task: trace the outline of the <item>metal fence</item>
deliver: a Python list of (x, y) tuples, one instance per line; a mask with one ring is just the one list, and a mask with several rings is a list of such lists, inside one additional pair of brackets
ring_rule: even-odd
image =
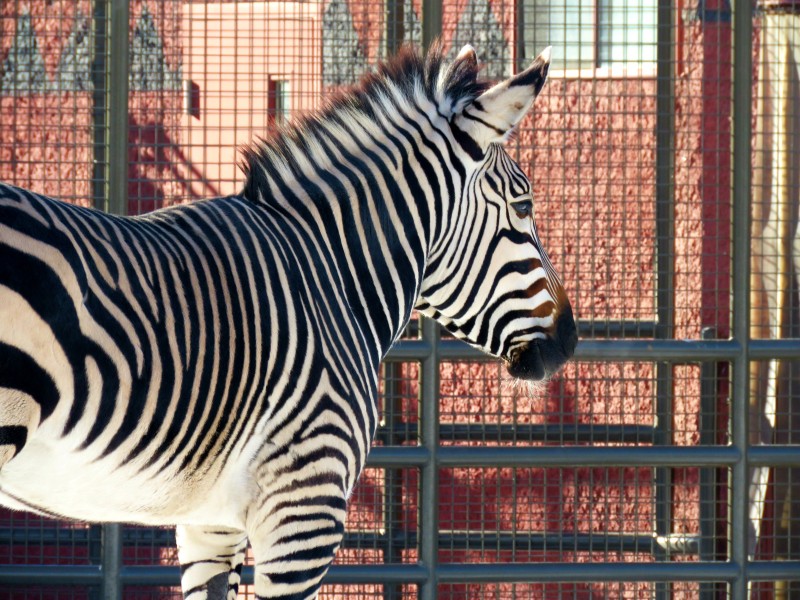
[[(539, 228), (573, 302), (581, 336), (575, 360), (559, 377), (536, 391), (508, 382), (500, 366), (441, 333), (430, 320), (413, 321), (382, 367), (380, 402), (383, 416), (366, 471), (351, 501), (346, 539), (322, 591), (323, 598), (800, 598), (800, 320), (797, 235), (800, 200), (800, 4), (793, 2), (622, 0), (310, 0), (302, 2), (213, 2), (126, 0), (58, 2), (7, 0), (0, 4), (0, 179), (117, 213), (135, 214), (173, 203), (237, 191), (242, 175), (236, 170), (237, 146), (350, 84), (404, 42), (427, 45), (438, 35), (453, 54), (466, 42), (476, 46), (488, 77), (505, 77), (551, 43), (555, 56), (549, 83), (509, 147), (533, 179)], [(114, 525), (89, 526), (3, 511), (0, 515), (0, 598), (177, 598), (179, 575), (171, 530)]]

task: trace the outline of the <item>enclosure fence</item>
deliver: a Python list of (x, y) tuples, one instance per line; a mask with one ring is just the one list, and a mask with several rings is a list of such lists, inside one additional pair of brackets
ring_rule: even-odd
[[(8, 0), (0, 3), (0, 180), (118, 214), (138, 214), (180, 202), (238, 192), (243, 180), (237, 165), (239, 146), (344, 89), (406, 42), (428, 47), (438, 37), (451, 57), (467, 42), (476, 47), (487, 78), (503, 78), (525, 66), (547, 45), (554, 46), (550, 80), (508, 147), (532, 180), (538, 230), (572, 300), (581, 336), (574, 360), (559, 376), (534, 391), (510, 381), (500, 365), (444, 333), (431, 321), (416, 317), (381, 367), (381, 421), (365, 472), (350, 501), (346, 537), (322, 589), (321, 598), (510, 598), (800, 598), (800, 137), (800, 1), (751, 2), (743, 0), (309, 0), (304, 1)], [(0, 515), (0, 599), (180, 597), (174, 533), (167, 529), (61, 522), (4, 510)], [(254, 579), (250, 557), (242, 575), (246, 585)]]

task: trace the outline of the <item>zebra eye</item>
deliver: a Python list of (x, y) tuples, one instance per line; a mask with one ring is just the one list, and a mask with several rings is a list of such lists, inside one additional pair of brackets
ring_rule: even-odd
[(524, 218), (528, 216), (532, 213), (532, 200), (523, 200), (510, 203), (512, 207), (520, 218)]

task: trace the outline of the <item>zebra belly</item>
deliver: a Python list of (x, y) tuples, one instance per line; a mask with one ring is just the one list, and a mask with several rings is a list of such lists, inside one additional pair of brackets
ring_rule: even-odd
[(207, 482), (213, 478), (192, 481), (188, 478), (174, 477), (168, 480), (153, 474), (137, 472), (135, 467), (117, 465), (108, 460), (87, 460), (86, 453), (65, 448), (63, 444), (47, 442), (34, 436), (17, 456), (0, 469), (0, 504), (13, 509), (27, 510), (43, 514), (91, 522), (123, 522), (157, 525), (191, 524), (220, 526), (243, 529), (245, 514), (251, 491), (236, 465), (220, 475), (212, 485)]

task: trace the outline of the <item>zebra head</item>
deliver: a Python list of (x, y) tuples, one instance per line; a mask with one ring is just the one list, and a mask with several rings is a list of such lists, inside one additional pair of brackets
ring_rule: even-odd
[[(541, 380), (555, 372), (572, 356), (577, 340), (576, 325), (562, 283), (539, 238), (534, 219), (534, 201), (530, 181), (502, 145), (527, 112), (544, 84), (549, 64), (549, 47), (524, 71), (488, 89), (484, 86), (467, 98), (442, 95), (443, 114), (449, 122), (455, 158), (461, 165), (462, 185), (449, 206), (444, 202), (443, 233), (430, 254), (417, 307), (422, 313), (434, 318), (457, 337), (505, 361), (510, 375), (527, 380)], [(456, 89), (453, 79), (474, 80), (477, 73), (477, 56), (467, 45), (444, 73), (444, 88)]]

